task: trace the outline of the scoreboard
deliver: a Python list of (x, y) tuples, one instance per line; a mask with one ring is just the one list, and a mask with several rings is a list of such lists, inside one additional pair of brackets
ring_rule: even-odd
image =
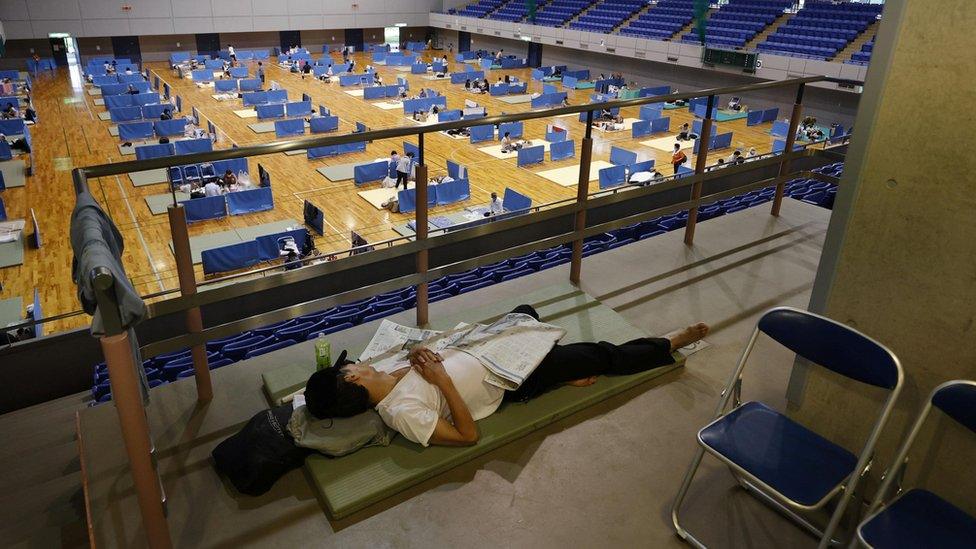
[(707, 64), (731, 66), (740, 68), (747, 72), (755, 72), (758, 60), (758, 53), (749, 53), (731, 50), (727, 50), (711, 48), (703, 48), (702, 58), (702, 62)]

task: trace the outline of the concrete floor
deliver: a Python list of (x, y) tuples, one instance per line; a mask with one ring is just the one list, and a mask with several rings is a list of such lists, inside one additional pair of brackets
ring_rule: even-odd
[[(225, 426), (243, 420), (216, 413), (218, 404), (232, 398), (248, 407), (245, 419), (260, 408), (260, 394), (219, 395), (225, 369), (214, 372), (218, 394), (204, 425), (159, 427), (156, 439), (194, 445), (177, 457), (164, 457), (161, 468), (168, 485), (179, 479), (198, 486), (194, 490), (170, 489), (170, 500), (194, 497), (192, 514), (170, 517), (174, 541), (178, 547), (283, 546), (462, 547), (685, 547), (672, 531), (669, 506), (696, 447), (695, 432), (708, 422), (744, 343), (762, 311), (776, 305), (806, 306), (830, 212), (788, 199), (779, 218), (770, 217), (766, 205), (700, 224), (694, 248), (684, 247), (680, 230), (585, 259), (582, 288), (652, 335), (699, 321), (711, 323), (710, 347), (691, 356), (686, 367), (576, 414), (341, 521), (329, 521), (299, 470), (286, 475), (269, 493), (257, 499), (237, 495), (221, 481), (206, 460), (211, 448), (230, 433)], [(707, 457), (685, 504), (685, 526), (715, 547), (814, 547), (815, 540), (736, 487), (726, 469)], [(745, 380), (744, 395), (782, 407), (793, 355), (761, 341)], [(121, 480), (104, 495), (113, 499), (113, 511), (95, 519), (101, 546), (135, 546), (139, 539), (134, 498)], [(431, 316), (473, 308), (487, 300), (539, 288), (568, 277), (567, 265), (431, 305)], [(373, 328), (356, 327), (348, 337), (367, 340)], [(243, 368), (253, 369), (252, 386), (263, 366), (257, 359)], [(91, 443), (117, 446), (117, 435)], [(116, 413), (109, 407), (98, 407), (103, 419)], [(108, 468), (93, 475), (113, 475)]]

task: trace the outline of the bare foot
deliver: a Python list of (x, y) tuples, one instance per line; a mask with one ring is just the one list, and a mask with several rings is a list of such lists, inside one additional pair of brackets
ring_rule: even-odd
[(687, 327), (683, 330), (665, 336), (671, 341), (671, 352), (696, 342), (704, 338), (709, 331), (709, 326), (704, 323), (698, 323)]
[(566, 382), (566, 384), (571, 386), (578, 387), (584, 387), (589, 386), (597, 382), (597, 376), (592, 376), (590, 377)]

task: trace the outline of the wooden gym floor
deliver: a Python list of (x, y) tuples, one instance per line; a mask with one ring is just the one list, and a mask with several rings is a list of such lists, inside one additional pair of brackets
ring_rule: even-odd
[[(70, 171), (73, 167), (121, 161), (117, 139), (109, 134), (110, 122), (97, 118), (106, 108), (95, 105), (77, 67), (41, 74), (34, 80), (33, 99), (41, 121), (32, 128), (35, 156), (34, 175), (28, 178), (26, 187), (3, 191), (9, 219), (25, 218), (34, 207), (45, 243), (41, 250), (26, 249), (24, 265), (0, 269), (1, 299), (19, 295), (29, 304), (34, 287), (39, 289), (44, 317), (79, 310), (71, 275), (71, 253), (68, 228), (74, 197)], [(390, 150), (402, 151), (402, 140), (384, 140), (368, 144), (366, 152), (310, 161), (304, 156), (270, 155), (248, 159), (255, 179), (258, 161), (271, 173), (275, 210), (196, 223), (189, 228), (192, 236), (287, 220), (302, 221), (302, 201), (308, 199), (324, 211), (327, 231), (314, 242), (323, 253), (349, 248), (349, 231), (356, 231), (372, 243), (400, 236), (391, 227), (411, 220), (413, 214), (395, 214), (371, 206), (356, 192), (380, 187), (379, 182), (357, 188), (352, 181), (331, 182), (315, 169), (388, 157)], [(169, 192), (166, 183), (135, 188), (125, 175), (89, 181), (93, 194), (117, 223), (125, 239), (124, 264), (138, 291), (145, 294), (178, 287), (166, 215), (153, 215), (143, 197)], [(471, 185), (471, 200), (450, 206), (432, 208), (431, 215), (441, 215), (488, 203), (490, 193), (509, 187), (530, 197), (538, 205), (576, 197), (575, 186), (565, 187), (535, 174), (542, 171), (578, 165), (578, 158), (517, 168), (515, 158), (497, 159), (477, 149), (497, 142), (475, 144), (436, 133), (425, 138), (425, 159), (431, 177), (445, 174), (447, 159), (467, 166)], [(311, 95), (314, 109), (323, 104), (340, 117), (340, 132), (350, 132), (358, 120), (373, 129), (416, 125), (399, 110), (384, 110), (344, 91), (351, 89), (290, 73), (273, 62), (265, 64), (267, 82), (278, 81), (294, 102), (305, 93)], [(172, 87), (172, 93), (182, 97), (184, 116), (194, 107), (219, 128), (218, 148), (275, 141), (274, 133), (257, 134), (248, 127), (256, 118), (239, 118), (233, 111), (243, 108), (240, 100), (219, 102), (211, 97), (214, 88), (201, 88), (189, 80), (179, 79), (164, 62), (145, 65)], [(470, 94), (448, 80), (433, 81), (385, 66), (376, 66), (385, 83), (394, 83), (397, 76), (408, 78), (413, 96), (423, 87), (432, 88), (448, 97), (448, 108), (461, 108), (467, 98), (487, 107), (489, 115), (530, 111), (530, 104), (509, 104), (491, 96)], [(606, 133), (594, 130), (594, 161), (608, 159), (611, 145), (638, 152), (640, 160), (654, 159), (662, 174), (671, 174), (670, 153), (641, 145), (628, 131)], [(772, 149), (771, 123), (748, 128), (743, 120), (717, 123), (721, 131), (734, 131), (733, 148), (755, 147), (762, 154)], [(567, 128), (578, 147), (585, 127), (574, 116), (526, 121), (525, 138), (542, 141), (547, 123)], [(81, 315), (53, 323), (45, 329), (47, 333), (86, 325), (89, 317)], [(666, 111), (673, 130), (694, 118), (685, 108)], [(529, 69), (490, 71), (491, 82), (507, 74), (529, 81)], [(588, 103), (592, 90), (569, 90), (569, 100), (573, 105)], [(359, 71), (369, 61), (366, 54), (355, 55)], [(541, 92), (541, 82), (529, 82), (528, 93)], [(623, 110), (624, 118), (637, 118), (637, 108)], [(717, 152), (713, 159), (730, 155), (733, 149)], [(450, 72), (461, 70), (458, 63), (450, 62)], [(256, 73), (256, 62), (249, 62), (251, 75)], [(203, 273), (197, 265), (198, 281)], [(595, 180), (590, 189), (599, 190)]]

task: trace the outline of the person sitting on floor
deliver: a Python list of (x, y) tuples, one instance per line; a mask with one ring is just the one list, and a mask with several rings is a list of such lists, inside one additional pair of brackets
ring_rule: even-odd
[(490, 195), (490, 201), (488, 205), (488, 211), (484, 214), (486, 218), (487, 217), (494, 217), (503, 213), (504, 213), (503, 203), (498, 197), (497, 193), (493, 192)]
[(130, 84), (126, 93), (131, 95), (135, 95), (141, 93), (134, 86)]
[(173, 116), (170, 110), (171, 109), (165, 108), (160, 115), (160, 120), (172, 120)]
[(506, 153), (520, 150), (522, 147), (522, 143), (510, 137), (510, 132), (505, 132), (501, 140), (501, 152)]
[(691, 129), (688, 123), (684, 123), (679, 130), (679, 134), (676, 139), (680, 141), (685, 141), (694, 140), (698, 138), (697, 134), (692, 133)]
[[(709, 328), (705, 323), (698, 323), (662, 338), (640, 338), (617, 345), (606, 342), (583, 342), (563, 345), (547, 343), (562, 333), (555, 330), (543, 344), (553, 345), (538, 365), (516, 390), (508, 391), (484, 381), (489, 371), (478, 359), (456, 348), (449, 347), (439, 354), (423, 347), (413, 348), (404, 360), (386, 365), (381, 372), (366, 361), (317, 371), (308, 380), (304, 396), (308, 411), (317, 418), (352, 417), (374, 407), (384, 422), (409, 440), (424, 446), (435, 445), (463, 446), (475, 444), (480, 437), (476, 422), (493, 414), (503, 401), (526, 402), (562, 385), (584, 387), (595, 384), (599, 375), (630, 375), (673, 364), (672, 351), (699, 341), (707, 335)], [(538, 322), (539, 314), (529, 305), (519, 305), (507, 317), (520, 326), (545, 328)], [(506, 336), (515, 340), (521, 339), (524, 346), (539, 345), (537, 331), (527, 330)]]
[(237, 185), (238, 181), (237, 176), (232, 172), (234, 171), (227, 169), (221, 179), (221, 181), (223, 186), (230, 187)]
[(3, 110), (2, 115), (2, 119), (9, 119), (18, 118), (19, 114), (16, 107), (14, 106), (12, 102), (7, 102)]
[(466, 79), (464, 85), (464, 87), (466, 91), (470, 91), (472, 86), (472, 82), (471, 79)]
[(302, 76), (301, 76), (304, 81), (305, 77), (305, 76), (311, 74), (313, 69), (311, 64), (310, 62), (306, 60), (301, 70)]

